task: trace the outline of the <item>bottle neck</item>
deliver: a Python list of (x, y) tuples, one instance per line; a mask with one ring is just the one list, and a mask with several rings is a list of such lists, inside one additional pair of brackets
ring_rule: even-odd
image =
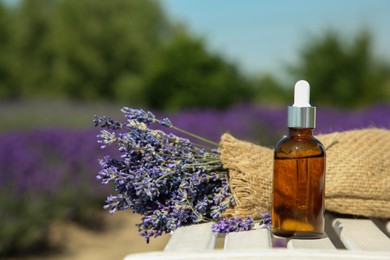
[(309, 138), (313, 136), (313, 128), (288, 128), (289, 130), (289, 136), (292, 137), (298, 137), (305, 138), (305, 137)]
[(316, 124), (316, 107), (301, 107), (289, 106), (288, 109), (288, 113), (287, 126), (290, 128), (315, 128)]

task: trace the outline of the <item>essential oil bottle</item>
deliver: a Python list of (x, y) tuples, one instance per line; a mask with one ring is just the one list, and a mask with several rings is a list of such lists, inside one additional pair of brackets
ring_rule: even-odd
[(324, 213), (325, 183), (325, 164), (326, 160), (325, 149), (318, 139), (313, 137), (313, 131), (316, 121), (316, 108), (311, 106), (309, 101), (310, 97), (310, 87), (308, 82), (301, 80), (295, 84), (294, 95), (294, 104), (288, 107), (288, 136), (284, 137), (276, 144), (274, 152), (273, 191), (272, 212), (272, 233), (277, 236), (300, 238), (318, 238), (322, 236), (324, 231)]

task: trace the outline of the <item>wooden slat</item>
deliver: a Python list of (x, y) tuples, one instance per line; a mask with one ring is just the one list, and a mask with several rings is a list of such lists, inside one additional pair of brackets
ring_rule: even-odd
[(381, 218), (371, 218), (371, 219), (374, 223), (383, 233), (387, 235), (390, 240), (390, 224), (389, 220), (388, 220)]
[(206, 259), (210, 260), (221, 259), (243, 260), (254, 259), (279, 260), (288, 260), (292, 259), (307, 260), (341, 259), (344, 260), (390, 260), (390, 253), (386, 252), (351, 251), (343, 250), (320, 250), (298, 249), (293, 250), (285, 249), (261, 249), (259, 250), (216, 250), (192, 252), (158, 252), (146, 253), (127, 255), (124, 260), (142, 259), (143, 260), (193, 260)]
[(287, 247), (287, 248), (292, 249), (308, 249), (329, 250), (336, 250), (336, 248), (328, 237), (322, 237), (324, 238), (314, 239), (293, 239), (288, 242)]
[(211, 227), (213, 223), (205, 223), (203, 224), (193, 225), (181, 227), (176, 230), (172, 235), (165, 248), (164, 251), (203, 251), (213, 249), (215, 245), (216, 239), (217, 234), (212, 232)]
[(224, 250), (249, 249), (272, 248), (270, 233), (268, 229), (257, 229), (259, 230), (254, 230), (237, 232), (233, 232), (226, 235), (225, 239)]
[(383, 251), (390, 252), (390, 239), (379, 229), (376, 226), (371, 220), (367, 219), (354, 219), (338, 218), (333, 221), (333, 226), (340, 235), (341, 240), (347, 249), (352, 250), (377, 251)]
[[(366, 259), (384, 260), (390, 259), (390, 239), (382, 232), (386, 232), (385, 228), (381, 230), (370, 220), (336, 218), (332, 223), (343, 242), (349, 250), (328, 250), (334, 248), (331, 241), (327, 238), (311, 240), (290, 240), (287, 247), (275, 249), (271, 247), (269, 230), (265, 229), (234, 233), (228, 234), (225, 238), (224, 250), (214, 249), (215, 241), (217, 235), (211, 231), (211, 223), (184, 227), (180, 228), (174, 232), (164, 251), (151, 253), (132, 254), (125, 257), (125, 260), (136, 259), (157, 259), (161, 260), (184, 259), (249, 259), (267, 259), (271, 260), (300, 259), (304, 260), (337, 259), (351, 259), (349, 260)], [(383, 222), (384, 226), (390, 227), (388, 222)]]
[(325, 232), (337, 249), (346, 249), (339, 236), (339, 234), (333, 227), (333, 221), (337, 218), (341, 218), (341, 216), (336, 214), (337, 213), (326, 212), (325, 215)]
[(386, 229), (389, 235), (390, 233), (390, 221), (388, 221), (386, 225)]

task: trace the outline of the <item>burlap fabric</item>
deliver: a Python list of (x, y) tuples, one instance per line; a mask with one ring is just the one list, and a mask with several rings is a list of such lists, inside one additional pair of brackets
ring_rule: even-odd
[[(372, 217), (379, 217), (390, 218), (390, 131), (382, 129), (363, 129), (320, 135), (316, 136), (324, 145), (326, 149), (326, 177), (325, 206), (327, 210), (340, 213)], [(273, 150), (247, 142), (238, 140), (228, 134), (224, 134), (221, 138), (221, 159), (225, 168), (229, 169), (229, 184), (236, 203), (235, 207), (225, 210), (225, 217), (238, 216), (247, 216), (258, 217), (260, 212), (270, 212), (271, 208), (272, 192), (273, 160)]]

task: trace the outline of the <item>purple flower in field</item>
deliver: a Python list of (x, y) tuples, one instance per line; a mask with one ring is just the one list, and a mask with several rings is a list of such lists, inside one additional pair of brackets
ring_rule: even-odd
[(79, 189), (93, 196), (97, 196), (101, 191), (87, 184), (94, 179), (94, 175), (88, 174), (98, 170), (96, 163), (96, 154), (102, 154), (96, 146), (96, 142), (93, 136), (96, 135), (96, 131), (74, 131), (55, 129), (47, 129), (45, 130), (34, 130), (27, 132), (0, 134), (0, 166), (1, 170), (0, 179), (0, 190), (9, 190), (10, 196), (14, 196), (18, 198), (22, 197), (29, 193), (41, 196), (55, 195), (67, 189)]
[[(271, 147), (285, 134), (287, 121), (287, 106), (277, 107), (272, 107), (256, 106), (249, 104), (237, 104), (224, 111), (210, 109), (185, 111), (171, 114), (170, 119), (174, 122), (176, 127), (183, 129), (191, 129), (191, 131), (212, 140), (218, 140), (223, 133), (228, 132), (236, 137)], [(372, 127), (390, 129), (390, 104), (379, 104), (374, 106), (352, 110), (345, 110), (321, 106), (317, 106), (317, 126), (315, 130), (315, 134), (322, 134), (337, 131), (342, 131)], [(191, 141), (197, 141), (194, 139), (190, 138)], [(174, 128), (172, 132), (175, 133)]]

